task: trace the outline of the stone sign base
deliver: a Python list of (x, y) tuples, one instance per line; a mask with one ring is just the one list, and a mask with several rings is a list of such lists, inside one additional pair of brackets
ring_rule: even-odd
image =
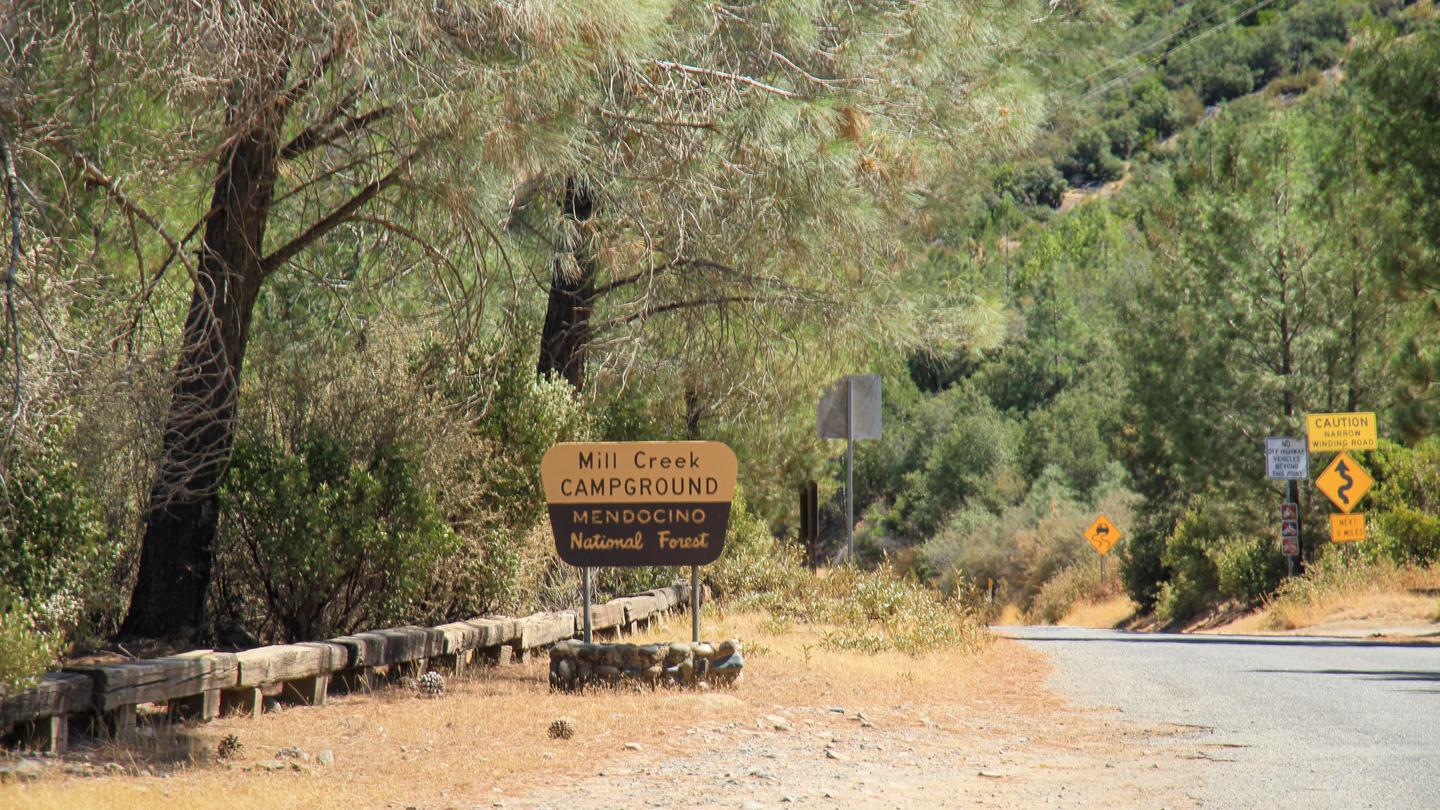
[(676, 642), (668, 644), (587, 644), (572, 639), (555, 644), (550, 651), (550, 688), (565, 691), (579, 691), (594, 685), (615, 686), (627, 682), (656, 687), (693, 687), (700, 684), (715, 686), (732, 684), (743, 671), (743, 660), (740, 641), (729, 640), (714, 644), (703, 642)]

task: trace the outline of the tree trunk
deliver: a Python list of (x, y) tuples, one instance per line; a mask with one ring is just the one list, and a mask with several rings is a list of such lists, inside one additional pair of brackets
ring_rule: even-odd
[(704, 410), (704, 405), (701, 401), (700, 394), (693, 382), (687, 382), (684, 391), (686, 430), (686, 438), (692, 440), (699, 440), (701, 436), (701, 420)]
[(210, 218), (206, 225), (164, 433), (162, 452), (145, 521), (138, 578), (120, 635), (126, 638), (164, 638), (191, 637), (204, 633), (206, 594), (211, 576), (218, 515), (218, 487), (231, 453), (240, 374), (253, 307), (265, 272), (261, 259), (265, 231), (275, 184), (283, 113), (278, 108), (250, 119), (251, 126), (237, 135), (219, 159)]
[(538, 375), (558, 374), (564, 377), (576, 391), (584, 390), (587, 352), (591, 336), (590, 320), (597, 269), (596, 259), (591, 243), (590, 224), (593, 202), (589, 193), (575, 178), (568, 178), (561, 203), (562, 213), (575, 230), (570, 236), (574, 241), (570, 254), (573, 258), (573, 269), (562, 254), (552, 260), (552, 278), (545, 320), (542, 330), (537, 371)]

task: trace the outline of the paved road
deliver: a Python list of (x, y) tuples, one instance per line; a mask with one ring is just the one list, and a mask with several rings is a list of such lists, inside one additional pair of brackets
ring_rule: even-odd
[(1169, 723), (1196, 726), (1197, 742), (1210, 743), (1214, 758), (1201, 799), (1208, 808), (1440, 808), (1440, 646), (1387, 644), (1360, 639), (1295, 637), (1146, 634), (1050, 627), (1005, 627), (994, 629), (1049, 653), (1056, 664), (1051, 686), (1080, 703), (1116, 707), (1131, 719), (1147, 724)]

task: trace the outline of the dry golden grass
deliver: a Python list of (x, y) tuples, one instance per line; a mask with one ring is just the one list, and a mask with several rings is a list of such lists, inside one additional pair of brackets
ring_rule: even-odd
[[(684, 731), (703, 721), (751, 720), (777, 702), (888, 706), (897, 701), (927, 702), (948, 696), (984, 656), (951, 647), (916, 658), (892, 651), (875, 655), (833, 650), (822, 642), (828, 627), (772, 620), (765, 614), (706, 612), (702, 635), (711, 639), (738, 637), (746, 643), (747, 671), (737, 687), (711, 692), (600, 691), (583, 696), (549, 693), (544, 660), (481, 672), (475, 677), (450, 683), (447, 697), (431, 701), (400, 689), (334, 699), (326, 707), (285, 709), (256, 720), (230, 718), (160, 733), (161, 741), (97, 752), (103, 760), (122, 763), (131, 771), (149, 768), (157, 775), (86, 777), (52, 772), (35, 784), (0, 787), (0, 810), (147, 810), (182, 804), (224, 810), (231, 808), (362, 808), (394, 806), (423, 808), (473, 807), (555, 779), (579, 756), (590, 769), (627, 754), (625, 742), (642, 742), (647, 758), (683, 754), (687, 745)], [(334, 751), (334, 765), (305, 772), (253, 770), (254, 763), (289, 745), (313, 754), (326, 749)], [(676, 616), (633, 641), (689, 638), (689, 618)], [(571, 741), (550, 740), (547, 726), (558, 717), (574, 718), (577, 734)], [(242, 740), (243, 752), (230, 761), (216, 760), (217, 742), (230, 733)]]
[(1316, 567), (1304, 577), (1285, 584), (1252, 624), (1252, 629), (1276, 629), (1285, 630), (1317, 627), (1410, 626), (1440, 623), (1440, 567), (1396, 566), (1385, 562), (1367, 563), (1356, 560), (1338, 562)]
[(1118, 595), (1096, 602), (1081, 601), (1072, 606), (1070, 610), (1057, 624), (1061, 626), (1096, 628), (1113, 628), (1118, 627), (1135, 616), (1138, 606), (1126, 596)]
[(1012, 603), (1008, 603), (1002, 607), (1002, 609), (993, 624), (1004, 626), (1011, 625), (1022, 625), (1027, 623), (1024, 613), (1018, 606)]

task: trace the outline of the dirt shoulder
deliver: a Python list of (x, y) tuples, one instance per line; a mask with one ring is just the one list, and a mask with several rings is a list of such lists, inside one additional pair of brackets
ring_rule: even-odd
[[(145, 743), (127, 748), (101, 747), (45, 764), (39, 780), (0, 786), (0, 808), (159, 808), (187, 802), (212, 808), (396, 807), (423, 810), (487, 807), (782, 807), (800, 804), (843, 807), (1195, 806), (1192, 794), (1201, 781), (1204, 753), (1183, 729), (1138, 727), (1114, 712), (1067, 705), (1044, 686), (1049, 667), (1043, 655), (1008, 640), (997, 640), (980, 653), (944, 652), (920, 657), (834, 652), (822, 644), (823, 628), (795, 628), (754, 614), (707, 618), (707, 635), (748, 640), (747, 674), (734, 689), (692, 693), (609, 691), (582, 696), (549, 693), (542, 662), (494, 670), (452, 685), (444, 698), (430, 701), (402, 691), (341, 698), (324, 707), (284, 710), (256, 720), (229, 718), (205, 725), (158, 730)], [(546, 728), (559, 717), (571, 718), (576, 732), (570, 740), (550, 739)], [(240, 753), (221, 761), (215, 751), (227, 734), (240, 740)], [(689, 627), (675, 619), (652, 637), (681, 637)], [(311, 758), (276, 760), (279, 750), (294, 746)]]
[(831, 682), (817, 681), (804, 699), (791, 690), (771, 696), (756, 676), (749, 689), (711, 697), (736, 703), (737, 720), (702, 723), (681, 732), (691, 750), (682, 756), (647, 757), (643, 753), (593, 769), (577, 769), (575, 782), (531, 793), (506, 807), (567, 808), (832, 806), (837, 807), (1190, 807), (1200, 778), (1198, 753), (1180, 738), (1188, 730), (1138, 728), (1112, 713), (1068, 706), (1043, 687), (1049, 668), (1043, 656), (1009, 640), (999, 640), (964, 673), (930, 692), (897, 671), (898, 688), (835, 689)]
[(1151, 616), (1139, 615), (1133, 602), (1121, 596), (1099, 603), (1078, 603), (1057, 625), (1062, 626), (1130, 630), (1140, 632), (1167, 632), (1199, 634), (1305, 636), (1354, 638), (1440, 644), (1440, 606), (1435, 593), (1383, 592), (1350, 594), (1339, 597), (1330, 603), (1313, 606), (1302, 612), (1291, 610), (1277, 616), (1271, 607), (1251, 608), (1231, 604), (1219, 606), (1178, 625), (1160, 622)]

